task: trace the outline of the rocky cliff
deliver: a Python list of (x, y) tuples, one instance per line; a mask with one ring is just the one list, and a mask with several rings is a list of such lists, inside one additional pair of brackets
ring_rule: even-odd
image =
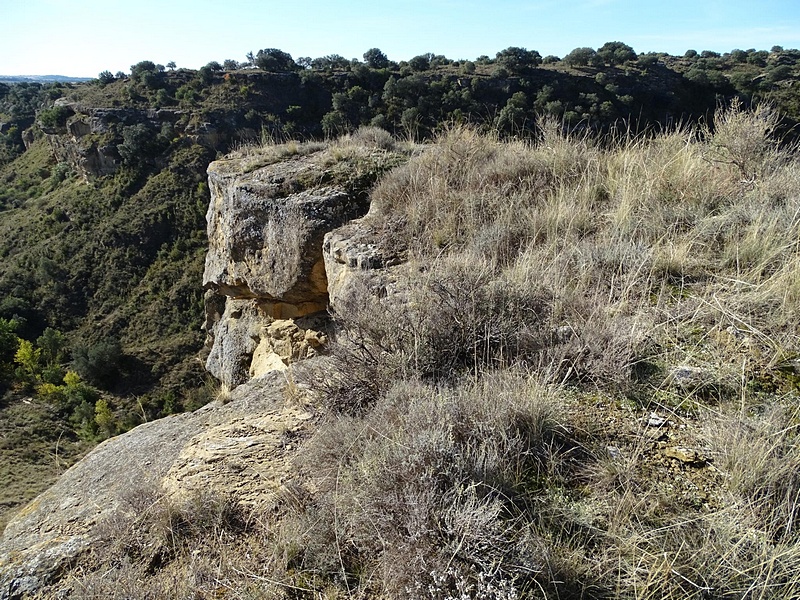
[(162, 136), (165, 144), (174, 138), (180, 137), (190, 144), (199, 144), (212, 148), (221, 148), (231, 135), (222, 132), (218, 126), (202, 120), (192, 111), (172, 108), (97, 107), (61, 98), (56, 100), (53, 109), (58, 116), (49, 120), (40, 118), (37, 123), (47, 139), (56, 161), (68, 164), (86, 180), (115, 174), (124, 160), (125, 151), (142, 153), (142, 159), (153, 160), (161, 167), (166, 165), (166, 157), (159, 157), (157, 136)]
[(329, 297), (329, 279), (336, 281), (342, 278), (336, 267), (342, 259), (342, 244), (325, 243), (326, 235), (366, 213), (369, 207), (368, 190), (379, 174), (403, 160), (395, 152), (351, 142), (324, 149), (309, 147), (297, 149), (286, 160), (264, 164), (250, 156), (237, 156), (212, 163), (208, 169), (212, 197), (207, 216), (209, 244), (203, 283), (206, 288), (206, 327), (210, 352), (205, 367), (229, 389), (263, 373), (315, 355), (325, 343)]
[[(368, 242), (349, 243), (352, 233), (341, 236), (331, 233), (369, 210), (369, 188), (382, 173), (403, 161), (401, 154), (353, 140), (328, 146), (301, 146), (271, 154), (247, 152), (214, 163), (208, 168), (212, 199), (207, 213), (209, 244), (203, 285), (207, 288), (206, 328), (211, 348), (206, 367), (223, 385), (219, 400), (197, 411), (144, 424), (123, 435), (104, 442), (62, 476), (56, 484), (17, 514), (5, 529), (0, 546), (0, 600), (70, 593), (69, 573), (83, 565), (113, 536), (113, 524), (136, 507), (136, 499), (144, 496), (173, 499), (211, 490), (249, 505), (267, 504), (295, 477), (290, 458), (316, 421), (316, 412), (294, 383), (294, 371), (306, 368), (297, 362), (321, 352), (327, 340), (329, 279), (335, 280), (337, 294), (347, 282), (346, 270), (378, 265)], [(293, 373), (282, 373), (293, 364)]]

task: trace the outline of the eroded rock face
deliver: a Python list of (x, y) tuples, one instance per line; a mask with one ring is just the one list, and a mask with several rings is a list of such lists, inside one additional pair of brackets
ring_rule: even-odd
[[(292, 460), (315, 425), (316, 414), (297, 400), (294, 379), (312, 364), (300, 362), (321, 352), (328, 335), (329, 277), (336, 280), (336, 293), (344, 292), (352, 269), (372, 268), (380, 285), (393, 285), (383, 272), (392, 261), (378, 252), (373, 232), (361, 232), (357, 225), (339, 231), (341, 226), (366, 212), (368, 201), (366, 187), (397, 156), (377, 151), (357, 157), (369, 176), (353, 167), (355, 182), (332, 172), (331, 157), (310, 155), (255, 169), (236, 161), (219, 161), (208, 168), (213, 198), (208, 213), (210, 248), (205, 270), (207, 340), (211, 347), (206, 368), (231, 391), (229, 396), (190, 414), (177, 415), (146, 424), (105, 442), (65, 473), (61, 479), (11, 520), (0, 539), (0, 600), (34, 597), (69, 597), (69, 571), (91, 565), (91, 551), (101, 546), (119, 513), (131, 509), (130, 496), (154, 490), (163, 497), (177, 499), (211, 491), (265, 511), (300, 476)], [(72, 135), (86, 133), (82, 125), (73, 123)], [(323, 257), (323, 239), (332, 231), (330, 240)]]
[[(227, 387), (231, 389), (272, 370), (283, 370), (293, 363), (316, 355), (318, 350), (327, 342), (327, 317), (323, 314), (314, 314), (302, 317), (279, 319), (273, 317), (275, 307), (271, 302), (250, 298), (245, 299), (225, 298), (223, 312), (212, 316), (206, 323), (211, 349), (206, 362), (206, 369)], [(207, 300), (207, 305), (218, 307)], [(215, 296), (218, 303), (220, 297)]]
[(242, 173), (227, 161), (217, 161), (208, 166), (211, 200), (207, 216), (209, 244), (203, 283), (227, 296), (238, 298), (258, 298), (296, 305), (310, 305), (298, 311), (306, 314), (324, 309), (327, 303), (327, 284), (321, 250), (323, 235), (365, 212), (364, 199), (352, 198), (345, 189), (334, 186), (321, 186), (294, 192), (305, 180), (314, 178), (316, 166), (310, 161), (297, 160), (269, 166), (250, 173)]
[(153, 479), (159, 480), (166, 472), (182, 447), (196, 432), (203, 417), (184, 414), (141, 425), (128, 433), (104, 442), (64, 474), (58, 482), (28, 505), (9, 522), (0, 541), (0, 599), (5, 600), (25, 597), (50, 584), (98, 540), (98, 525), (115, 510), (126, 493)]
[[(321, 151), (252, 169), (252, 158), (229, 159), (213, 162), (208, 169), (211, 199), (207, 217), (209, 244), (204, 275), (204, 285), (214, 296), (207, 296), (207, 331), (211, 349), (206, 365), (207, 370), (231, 388), (271, 369), (282, 369), (289, 364), (315, 355), (326, 340), (324, 316), (329, 305), (329, 281), (322, 249), (325, 235), (367, 212), (369, 200), (365, 188), (352, 184), (358, 172), (331, 175), (337, 166), (334, 159)], [(378, 164), (388, 154), (376, 154)], [(224, 309), (220, 309), (222, 296), (225, 300)]]
[(53, 104), (68, 108), (71, 114), (62, 126), (51, 127), (39, 126), (46, 136), (56, 161), (68, 163), (86, 180), (96, 177), (114, 174), (120, 166), (121, 158), (116, 146), (120, 139), (115, 132), (127, 126), (144, 124), (154, 131), (158, 131), (165, 125), (174, 126), (184, 134), (191, 137), (191, 133), (180, 125), (186, 116), (185, 112), (177, 109), (153, 109), (141, 110), (129, 108), (103, 108), (87, 106), (61, 98)]

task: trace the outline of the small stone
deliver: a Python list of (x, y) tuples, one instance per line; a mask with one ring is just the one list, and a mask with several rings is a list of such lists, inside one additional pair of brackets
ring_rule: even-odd
[(664, 417), (663, 417), (652, 411), (646, 424), (650, 427), (661, 427), (667, 424), (668, 420)]
[(710, 375), (706, 370), (696, 367), (683, 365), (674, 368), (669, 372), (668, 380), (671, 384), (680, 389), (687, 391), (696, 390), (708, 385), (712, 379)]
[(669, 447), (664, 450), (667, 457), (676, 459), (683, 463), (698, 465), (704, 464), (706, 460), (697, 450), (687, 447), (676, 446), (672, 447)]

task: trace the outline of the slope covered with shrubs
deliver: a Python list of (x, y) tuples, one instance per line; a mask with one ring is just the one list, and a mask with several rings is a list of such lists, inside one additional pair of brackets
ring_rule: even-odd
[(776, 116), (767, 107), (748, 112), (735, 103), (706, 126), (679, 128), (649, 135), (574, 136), (544, 118), (533, 142), (506, 141), (465, 128), (451, 129), (380, 181), (366, 222), (406, 260), (407, 298), (394, 303), (362, 285), (334, 316), (338, 334), (317, 374), (305, 379), (310, 394), (301, 400), (297, 386), (287, 401), (312, 403), (322, 415), (316, 435), (304, 441), (296, 466), (304, 476), (267, 512), (250, 512), (233, 498), (202, 498), (184, 506), (156, 494), (148, 504), (161, 550), (157, 567), (142, 563), (142, 527), (130, 522), (94, 570), (86, 570), (70, 584), (78, 597), (114, 597), (345, 598), (789, 598), (799, 594), (800, 541), (795, 523), (799, 490), (797, 432), (800, 272), (800, 168), (795, 150), (775, 143)]

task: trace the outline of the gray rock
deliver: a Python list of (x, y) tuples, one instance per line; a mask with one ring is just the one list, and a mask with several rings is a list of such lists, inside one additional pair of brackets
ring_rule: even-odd
[(380, 233), (371, 228), (365, 219), (357, 219), (327, 234), (324, 239), (323, 248), (323, 255), (328, 286), (329, 304), (334, 311), (342, 304), (357, 280), (359, 285), (367, 286), (376, 296), (384, 297), (399, 295), (397, 272), (399, 266), (403, 264), (401, 256), (394, 250), (385, 246)]
[(314, 180), (317, 166), (310, 160), (299, 160), (270, 165), (246, 174), (244, 165), (232, 165), (230, 161), (216, 161), (208, 168), (211, 200), (207, 216), (209, 244), (204, 275), (204, 284), (227, 296), (271, 299), (293, 304), (317, 303), (315, 311), (327, 305), (327, 284), (322, 257), (322, 243), (324, 234), (363, 214), (366, 209), (363, 200), (353, 198), (340, 186), (324, 186), (292, 191), (303, 187), (303, 181)]
[(702, 368), (683, 365), (674, 367), (669, 373), (668, 378), (668, 382), (672, 385), (684, 391), (695, 391), (710, 385), (713, 381), (710, 373)]
[[(143, 491), (159, 489), (168, 497), (182, 498), (203, 491), (213, 491), (253, 506), (272, 502), (284, 484), (298, 475), (291, 465), (292, 455), (285, 451), (285, 433), (290, 432), (299, 441), (306, 429), (313, 426), (313, 415), (301, 406), (285, 402), (286, 377), (281, 373), (273, 373), (256, 379), (232, 392), (227, 404), (213, 403), (194, 412), (169, 417), (141, 425), (129, 432), (104, 442), (62, 475), (56, 484), (29, 504), (9, 522), (0, 540), (0, 600), (14, 600), (27, 597), (54, 597), (60, 581), (66, 579), (71, 569), (91, 560), (91, 552), (101, 552), (111, 523), (128, 498)], [(260, 473), (258, 478), (243, 478), (242, 473)]]
[(208, 332), (211, 339), (211, 349), (206, 361), (206, 370), (230, 390), (250, 379), (249, 372), (253, 354), (258, 344), (258, 333), (266, 318), (259, 314), (257, 303), (251, 299), (241, 300), (229, 298), (225, 301), (224, 311)]

